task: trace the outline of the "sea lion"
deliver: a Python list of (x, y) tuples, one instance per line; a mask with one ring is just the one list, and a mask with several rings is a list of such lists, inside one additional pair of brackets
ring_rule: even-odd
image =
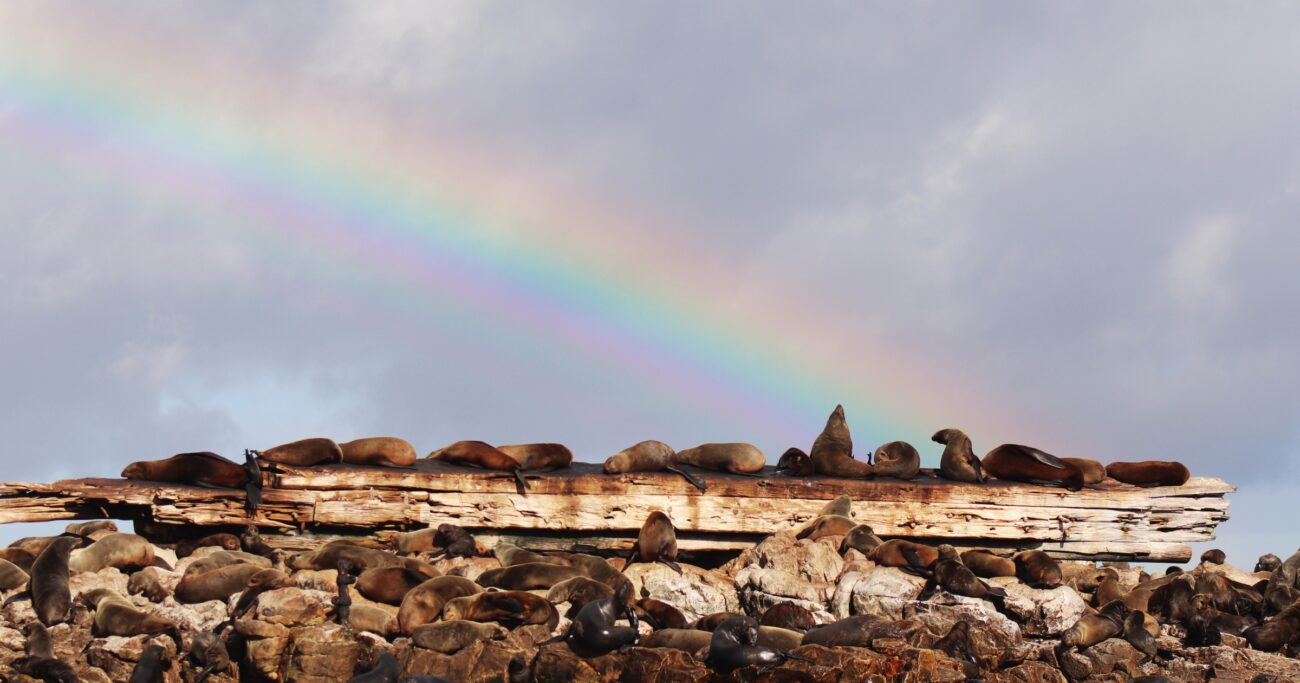
[(1058, 484), (1073, 492), (1083, 488), (1083, 477), (1081, 472), (1075, 467), (1050, 454), (1036, 448), (1015, 444), (1003, 444), (990, 451), (981, 462), (984, 472), (998, 479), (1046, 484)]
[(484, 591), (472, 595), (450, 599), (444, 606), (441, 617), (444, 621), (460, 619), (479, 622), (494, 621), (511, 628), (523, 625), (545, 624), (548, 630), (553, 630), (558, 623), (559, 615), (552, 604), (545, 598), (525, 591)]
[(757, 644), (766, 647), (782, 652), (789, 652), (801, 646), (802, 642), (803, 632), (780, 627), (760, 624)]
[(69, 586), (69, 554), (82, 541), (79, 537), (63, 536), (55, 539), (38, 555), (32, 566), (28, 589), (31, 595), (31, 606), (41, 624), (49, 626), (66, 621), (72, 604)]
[(962, 664), (964, 676), (968, 679), (978, 679), (981, 668), (981, 662), (972, 651), (969, 627), (969, 623), (962, 620), (956, 620), (946, 634), (935, 643), (932, 649), (942, 652)]
[(846, 517), (852, 517), (852, 499), (847, 495), (840, 495), (823, 506), (819, 513), (819, 516), (836, 515)]
[(368, 568), (361, 571), (357, 578), (356, 586), (361, 595), (371, 601), (394, 605), (400, 605), (407, 592), (430, 578), (435, 578), (406, 566)]
[(81, 680), (71, 665), (54, 657), (50, 636), (44, 625), (34, 621), (30, 621), (23, 625), (22, 630), (26, 637), (25, 656), (10, 662), (11, 666), (19, 672), (40, 681), (46, 681), (56, 683), (77, 683)]
[(797, 477), (809, 476), (815, 473), (815, 468), (809, 455), (797, 447), (791, 447), (785, 451), (779, 459), (775, 469), (786, 476)]
[(164, 601), (170, 594), (162, 585), (156, 573), (146, 568), (132, 574), (127, 584), (128, 593), (132, 595), (142, 595), (151, 602), (156, 603)]
[(876, 449), (873, 460), (872, 469), (873, 474), (878, 477), (892, 477), (905, 480), (913, 479), (919, 472), (921, 462), (920, 455), (915, 447), (904, 441), (894, 441), (882, 445)]
[(842, 555), (850, 548), (854, 549), (863, 554), (868, 556), (878, 547), (885, 542), (876, 535), (870, 526), (865, 524), (857, 524), (846, 534), (838, 550)]
[(945, 446), (940, 462), (939, 475), (947, 479), (970, 483), (984, 483), (986, 479), (981, 462), (974, 453), (971, 441), (965, 433), (957, 429), (949, 428), (938, 431), (933, 435), (932, 440)]
[(214, 546), (227, 550), (241, 550), (240, 538), (230, 533), (220, 532), (207, 535), (197, 539), (188, 539), (180, 541), (175, 545), (174, 550), (178, 559), (191, 556), (197, 548)]
[(1290, 644), (1295, 643), (1300, 636), (1300, 604), (1293, 604), (1273, 617), (1256, 626), (1246, 629), (1243, 635), (1252, 648), (1265, 652), (1277, 651)]
[(628, 561), (629, 565), (639, 556), (641, 560), (648, 563), (661, 562), (672, 569), (678, 574), (682, 574), (682, 568), (676, 563), (677, 553), (677, 544), (674, 527), (669, 516), (661, 511), (655, 510), (650, 513), (639, 532), (638, 540)]
[(1085, 649), (1112, 637), (1122, 636), (1130, 609), (1121, 601), (1114, 601), (1104, 606), (1095, 614), (1085, 614), (1071, 627), (1061, 634), (1058, 653), (1070, 648)]
[(526, 491), (530, 486), (521, 471), (523, 468), (518, 461), (494, 447), (482, 441), (459, 441), (430, 453), (426, 459), (437, 460), (456, 465), (486, 469), (507, 473), (514, 478), (521, 489)]
[(265, 558), (240, 551), (216, 551), (208, 554), (198, 560), (191, 562), (186, 568), (184, 573), (196, 575), (209, 570), (236, 564), (249, 564), (264, 568), (272, 567), (272, 562)]
[(100, 532), (107, 532), (111, 533), (119, 531), (116, 524), (113, 520), (95, 520), (68, 524), (65, 528), (64, 534), (88, 538)]
[(1212, 549), (1204, 552), (1200, 558), (1201, 563), (1225, 564), (1226, 560), (1226, 553), (1220, 549)]
[(648, 635), (639, 643), (639, 647), (654, 648), (662, 648), (680, 650), (703, 658), (709, 647), (713, 632), (694, 629), (665, 628), (656, 630)]
[(163, 662), (164, 648), (156, 643), (151, 643), (144, 648), (127, 683), (162, 683), (165, 666)]
[(739, 616), (743, 616), (743, 614), (734, 612), (720, 612), (702, 616), (692, 624), (692, 628), (699, 630), (711, 632), (717, 628), (721, 623), (732, 617)]
[(375, 664), (368, 672), (349, 678), (347, 683), (398, 683), (400, 674), (399, 665), (395, 655), (389, 652), (384, 652), (378, 656)]
[(138, 461), (130, 464), (120, 473), (123, 478), (137, 480), (180, 484), (205, 487), (237, 489), (244, 489), (246, 494), (245, 509), (250, 516), (254, 514), (260, 502), (262, 493), (262, 480), (261, 471), (251, 453), (246, 455), (247, 460), (244, 465), (240, 465), (212, 452), (180, 453), (165, 459), (153, 461)]
[(5, 591), (14, 589), (26, 585), (30, 578), (28, 573), (16, 565), (4, 559), (0, 559), (0, 591)]
[(1179, 462), (1167, 461), (1144, 461), (1140, 462), (1120, 462), (1112, 463), (1106, 467), (1107, 475), (1121, 482), (1143, 487), (1154, 486), (1182, 486), (1190, 477), (1190, 473), (1185, 465)]
[(1016, 565), (1012, 559), (998, 556), (984, 549), (976, 549), (961, 553), (961, 561), (978, 576), (983, 578), (1002, 577), (1016, 577)]
[(674, 453), (673, 462), (678, 465), (688, 465), (714, 471), (745, 475), (754, 475), (762, 470), (766, 461), (765, 455), (756, 447), (747, 443), (708, 443)]
[(446, 602), (454, 598), (475, 594), (482, 591), (482, 587), (473, 581), (460, 576), (442, 576), (427, 580), (406, 593), (399, 608), (398, 617), (398, 628), (400, 633), (410, 634), (415, 627), (430, 622), (439, 617)]
[(646, 440), (624, 449), (609, 457), (603, 464), (603, 471), (607, 474), (620, 474), (634, 472), (647, 472), (668, 471), (678, 474), (701, 491), (707, 491), (706, 484), (693, 475), (675, 466), (674, 459), (675, 453), (671, 447), (660, 441)]
[(338, 444), (341, 461), (348, 464), (375, 466), (408, 468), (414, 465), (418, 458), (416, 450), (410, 442), (396, 437), (369, 437)]
[(932, 567), (939, 557), (938, 550), (930, 546), (899, 539), (893, 539), (883, 543), (872, 551), (868, 558), (880, 565), (902, 568), (906, 570), (923, 570)]
[(143, 634), (170, 634), (180, 645), (180, 634), (177, 625), (171, 620), (137, 609), (128, 599), (114, 591), (100, 588), (81, 593), (81, 598), (94, 609), (93, 634), (98, 637), (114, 636), (131, 637)]
[(709, 651), (705, 663), (716, 672), (725, 676), (738, 669), (753, 665), (758, 667), (759, 674), (779, 665), (788, 659), (789, 655), (758, 643), (760, 627), (757, 621), (747, 616), (736, 616), (725, 621), (712, 632)]
[(9, 562), (26, 572), (28, 572), (35, 560), (36, 554), (19, 548), (0, 548), (0, 558)]
[(846, 478), (864, 478), (872, 475), (872, 465), (866, 462), (855, 460), (852, 453), (853, 446), (850, 432), (842, 405), (837, 405), (829, 417), (823, 430), (816, 439), (809, 453), (817, 474)]
[(563, 566), (546, 563), (525, 563), (508, 567), (488, 570), (479, 575), (477, 582), (484, 587), (493, 587), (509, 590), (549, 589), (556, 584), (574, 577), (585, 575), (582, 571), (570, 566)]
[(306, 569), (336, 569), (340, 560), (346, 559), (354, 563), (359, 571), (379, 567), (404, 566), (401, 559), (390, 553), (345, 542), (330, 543), (316, 551), (300, 553), (290, 558), (287, 563), (288, 567), (293, 570)]
[(415, 646), (447, 654), (454, 654), (476, 642), (501, 638), (507, 634), (508, 630), (497, 624), (462, 620), (455, 620), (420, 625), (414, 628), (410, 637)]
[(1278, 568), (1281, 564), (1281, 559), (1276, 555), (1271, 553), (1267, 553), (1259, 557), (1253, 571), (1257, 573), (1260, 572), (1272, 572)]
[(1082, 476), (1083, 485), (1093, 485), (1102, 482), (1106, 477), (1106, 470), (1104, 465), (1098, 461), (1089, 458), (1073, 457), (1062, 457), (1060, 460), (1078, 469)]
[(503, 567), (534, 562), (568, 565), (564, 558), (545, 555), (524, 549), (510, 543), (500, 542), (491, 550), (493, 555)]
[(1098, 585), (1093, 594), (1092, 604), (1097, 608), (1114, 600), (1122, 600), (1124, 592), (1117, 578), (1113, 576), (1107, 576)]
[(231, 659), (223, 639), (218, 634), (204, 631), (196, 633), (192, 636), (189, 651), (189, 658), (202, 668), (195, 678), (196, 683), (202, 683), (214, 672), (226, 672), (230, 669)]
[(988, 600), (998, 607), (1002, 607), (1007, 594), (1003, 588), (990, 586), (975, 575), (972, 570), (963, 565), (955, 549), (951, 545), (943, 544), (938, 547), (939, 559), (934, 565), (930, 576), (918, 599), (925, 600), (936, 586), (951, 594)]
[(554, 443), (533, 443), (525, 444), (498, 446), (497, 449), (516, 460), (524, 470), (552, 470), (568, 468), (573, 460), (573, 455), (570, 449), (562, 444)]
[(274, 562), (278, 560), (281, 553), (269, 545), (262, 539), (256, 525), (248, 524), (238, 538), (239, 547), (245, 552), (257, 555), (268, 559)]
[(672, 605), (662, 601), (650, 598), (643, 598), (636, 601), (634, 608), (638, 616), (651, 625), (655, 629), (685, 629), (689, 627), (689, 623), (683, 613)]
[(154, 561), (154, 549), (151, 543), (142, 537), (132, 534), (114, 533), (97, 540), (89, 546), (70, 556), (69, 568), (72, 573), (93, 573), (107, 567), (113, 567), (123, 570), (138, 569), (152, 565)]
[(621, 583), (625, 583), (630, 580), (605, 559), (597, 556), (580, 553), (572, 553), (567, 556), (568, 565), (577, 570), (587, 577), (606, 584), (612, 588), (617, 589)]
[(814, 615), (807, 609), (791, 602), (780, 602), (768, 608), (763, 614), (759, 622), (760, 626), (772, 626), (802, 633), (815, 626), (816, 622)]
[(348, 626), (357, 632), (369, 632), (386, 638), (397, 635), (397, 618), (394, 612), (363, 602), (359, 602), (350, 606), (347, 622)]
[(1213, 571), (1205, 571), (1196, 576), (1194, 590), (1198, 595), (1206, 596), (1210, 606), (1221, 611), (1231, 611), (1235, 609), (1237, 599), (1237, 595), (1232, 583), (1222, 573)]
[(1016, 576), (1021, 582), (1036, 588), (1054, 588), (1060, 585), (1062, 581), (1062, 571), (1059, 563), (1045, 552), (1038, 550), (1019, 552), (1012, 558), (1016, 568)]
[[(633, 588), (631, 582), (626, 582), (618, 586), (613, 597), (594, 600), (583, 606), (565, 632), (547, 642), (567, 641), (572, 649), (581, 656), (605, 654), (626, 645), (634, 645), (639, 641), (637, 616), (630, 604)], [(626, 627), (614, 625), (620, 615), (625, 615), (630, 625)]]
[(576, 576), (553, 585), (548, 591), (546, 597), (552, 604), (569, 603), (571, 607), (567, 616), (572, 617), (584, 605), (592, 600), (613, 597), (614, 589), (606, 584), (584, 576)]
[(317, 437), (303, 439), (255, 452), (261, 459), (277, 464), (306, 467), (327, 463), (337, 463), (342, 461), (343, 453), (338, 443), (329, 438)]
[(283, 572), (274, 568), (266, 568), (253, 573), (242, 588), (239, 598), (230, 612), (232, 619), (242, 618), (250, 610), (254, 607), (259, 597), (265, 593), (289, 585), (289, 577)]
[(197, 573), (187, 570), (176, 586), (174, 596), (177, 602), (191, 604), (215, 600), (226, 600), (232, 595), (245, 589), (252, 576), (266, 568), (253, 564), (237, 563)]
[(845, 536), (858, 525), (853, 519), (840, 515), (828, 515), (824, 514), (796, 534), (796, 539), (806, 539), (814, 541), (827, 536)]

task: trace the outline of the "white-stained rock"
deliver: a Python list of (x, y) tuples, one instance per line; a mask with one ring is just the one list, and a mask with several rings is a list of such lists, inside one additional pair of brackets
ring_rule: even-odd
[(862, 573), (852, 588), (852, 613), (882, 616), (898, 619), (907, 617), (909, 608), (915, 603), (925, 584), (924, 579), (906, 573), (895, 567), (879, 567)]
[(635, 595), (657, 599), (671, 604), (681, 610), (688, 620), (693, 620), (705, 615), (727, 611), (739, 611), (741, 607), (734, 583), (727, 577), (720, 573), (685, 564), (680, 565), (684, 573), (680, 575), (662, 563), (636, 563), (623, 572), (633, 583)]
[(1007, 591), (1006, 609), (1017, 618), (1026, 634), (1038, 636), (1056, 635), (1073, 626), (1088, 609), (1087, 605), (1077, 592), (1067, 586), (1062, 586), (1052, 589), (1034, 589), (1009, 577), (995, 577), (988, 580), (989, 584), (1003, 587)]
[(108, 589), (125, 596), (129, 594), (128, 588), (129, 576), (118, 569), (110, 567), (91, 572), (77, 573), (71, 574), (69, 578), (69, 587), (75, 600), (80, 594), (97, 589)]
[(149, 608), (157, 615), (169, 619), (183, 631), (189, 631), (193, 632), (210, 630), (227, 619), (228, 613), (226, 603), (218, 600), (189, 604), (178, 603), (173, 597), (169, 596), (162, 602)]
[(252, 613), (257, 620), (293, 627), (319, 624), (324, 621), (328, 610), (332, 608), (329, 594), (318, 591), (310, 591), (292, 587), (286, 587), (265, 592), (258, 596)]

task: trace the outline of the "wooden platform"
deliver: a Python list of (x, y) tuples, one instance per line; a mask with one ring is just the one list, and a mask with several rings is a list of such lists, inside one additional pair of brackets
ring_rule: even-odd
[[(1221, 480), (1196, 476), (1182, 487), (1141, 488), (1110, 482), (1074, 493), (1059, 488), (994, 481), (981, 486), (941, 481), (925, 470), (917, 480), (850, 480), (824, 477), (788, 478), (767, 470), (761, 478), (701, 472), (709, 491), (702, 493), (675, 474), (604, 475), (596, 464), (576, 463), (571, 469), (530, 477), (530, 491), (520, 496), (513, 479), (491, 472), (423, 460), (410, 470), (331, 465), (309, 468), (281, 467), (268, 473), (262, 508), (254, 521), (267, 533), (277, 528), (353, 534), (417, 528), (449, 521), (496, 538), (530, 538), (534, 547), (627, 548), (650, 510), (665, 510), (677, 525), (683, 549), (739, 549), (770, 533), (812, 520), (827, 501), (844, 494), (854, 499), (854, 516), (885, 537), (904, 537), (956, 545), (1013, 548), (1039, 547), (1061, 557), (1119, 560), (1183, 562), (1191, 558), (1190, 543), (1213, 540), (1215, 527), (1228, 518), (1226, 494), (1236, 489)], [(243, 512), (243, 492), (111, 479), (73, 479), (50, 484), (0, 483), (0, 523), (95, 518), (127, 519), (157, 531), (172, 529), (181, 535), (198, 527), (241, 526), (250, 522)]]

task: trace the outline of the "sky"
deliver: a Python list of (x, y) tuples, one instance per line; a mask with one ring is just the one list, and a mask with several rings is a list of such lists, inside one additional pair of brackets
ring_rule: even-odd
[[(1293, 4), (1129, 3), (481, 3), (4, 3), (0, 9), (0, 393), (4, 481), (116, 475), (126, 463), (200, 449), (236, 455), (306, 436), (403, 435), (423, 453), (459, 439), (562, 442), (591, 462), (648, 437), (682, 448), (707, 441), (753, 441), (773, 459), (789, 446), (808, 447), (836, 403), (844, 403), (860, 452), (905, 438), (936, 466), (935, 429), (960, 426), (982, 451), (1005, 441), (1098, 460), (1176, 459), (1239, 487), (1214, 546), (1248, 569), (1260, 553), (1290, 554), (1298, 544), (1286, 521), (1300, 492), (1300, 279), (1294, 266), (1300, 243), (1300, 8)], [(14, 525), (0, 540), (31, 532)]]

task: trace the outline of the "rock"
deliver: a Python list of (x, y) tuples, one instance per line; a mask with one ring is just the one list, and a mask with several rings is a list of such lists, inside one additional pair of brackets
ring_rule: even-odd
[(216, 600), (186, 605), (177, 602), (174, 598), (169, 596), (162, 602), (149, 608), (157, 615), (169, 619), (183, 631), (209, 631), (227, 619), (228, 613), (226, 603)]
[(839, 537), (827, 537), (816, 540), (796, 540), (790, 532), (782, 532), (769, 536), (725, 569), (732, 576), (743, 605), (750, 614), (756, 615), (781, 602), (793, 602), (813, 612), (821, 623), (835, 619), (831, 603), (832, 597), (835, 593), (837, 580), (843, 572), (844, 561), (838, 554)]
[(251, 639), (258, 638), (282, 638), (286, 639), (291, 635), (288, 627), (281, 625), (253, 619), (239, 619), (234, 623), (234, 628), (237, 633)]
[(836, 620), (848, 617), (852, 612), (852, 601), (854, 588), (863, 575), (862, 571), (850, 571), (846, 570), (837, 584), (828, 607), (831, 614)]
[(735, 577), (736, 585), (742, 606), (749, 615), (760, 615), (775, 604), (790, 602), (811, 611), (819, 624), (833, 620), (830, 603), (836, 587), (832, 584), (822, 585), (805, 581), (785, 571), (751, 565), (739, 571)]
[(493, 557), (453, 557), (439, 559), (431, 563), (436, 569), (446, 575), (462, 576), (475, 581), (483, 572), (501, 567), (500, 562)]
[(1142, 674), (1137, 664), (1144, 656), (1123, 639), (1112, 638), (1081, 651), (1062, 653), (1059, 662), (1062, 671), (1069, 679), (1080, 680), (1092, 676), (1100, 676), (1116, 672), (1123, 674), (1125, 678)]
[(96, 571), (70, 574), (69, 587), (75, 600), (82, 593), (97, 589), (108, 589), (127, 597), (129, 593), (128, 589), (129, 575), (125, 574), (116, 568), (110, 567)]
[[(174, 550), (153, 545), (153, 551), (156, 565), (160, 561), (173, 571), (178, 563), (178, 559)], [(154, 568), (162, 569), (160, 566)]]
[[(525, 650), (503, 641), (480, 641), (471, 644), (453, 655), (448, 655), (422, 648), (412, 647), (408, 639), (402, 639), (395, 650), (403, 676), (422, 674), (442, 677), (462, 683), (483, 683), (505, 681), (509, 662), (515, 655), (526, 656), (532, 655)], [(566, 680), (539, 677), (533, 680)]]
[(852, 588), (852, 614), (870, 614), (898, 619), (906, 618), (908, 609), (915, 603), (925, 583), (924, 579), (908, 574), (894, 567), (878, 567), (862, 574)]
[(705, 615), (719, 612), (740, 610), (740, 601), (733, 582), (721, 573), (702, 569), (691, 565), (682, 564), (683, 574), (678, 574), (663, 564), (636, 563), (623, 572), (633, 583), (636, 595), (658, 599), (669, 603), (680, 609), (689, 621)]
[(324, 570), (297, 570), (289, 577), (292, 586), (306, 590), (312, 590), (329, 593), (334, 595), (338, 595), (337, 583), (338, 571), (334, 569)]
[[(940, 653), (928, 650), (915, 650), (903, 655), (882, 654), (866, 648), (848, 647), (828, 648), (816, 645), (807, 645), (797, 649), (794, 654), (813, 661), (790, 661), (778, 668), (802, 672), (798, 677), (789, 676), (776, 678), (775, 680), (813, 680), (821, 683), (863, 681), (964, 681), (960, 664)], [(749, 667), (743, 671), (754, 671)]]
[(362, 646), (352, 638), (344, 627), (334, 624), (295, 628), (291, 632), (291, 645), (285, 671), (285, 680), (300, 683), (326, 683), (340, 680), (341, 675), (349, 678), (356, 667)]
[(1028, 661), (1014, 667), (987, 674), (985, 680), (989, 683), (1067, 683), (1067, 679), (1062, 673), (1045, 662), (1039, 661)]
[[(290, 639), (287, 633), (280, 637), (248, 637), (246, 641), (246, 651), (244, 659), (240, 664), (241, 672), (245, 677), (253, 673), (272, 680), (284, 680), (281, 676), (281, 667), (290, 643)], [(284, 627), (272, 624), (265, 624), (268, 626), (288, 630)], [(264, 623), (251, 620), (241, 620), (256, 624)]]
[(988, 580), (989, 584), (1003, 587), (1008, 594), (1005, 603), (1006, 609), (1015, 616), (1022, 626), (1024, 633), (1036, 636), (1055, 636), (1072, 627), (1089, 608), (1077, 592), (1066, 586), (1046, 590), (1032, 588), (1010, 577), (996, 577)]
[(86, 665), (102, 670), (111, 680), (118, 681), (128, 680), (145, 647), (152, 642), (163, 646), (165, 651), (164, 661), (173, 661), (177, 653), (175, 643), (169, 638), (155, 638), (144, 635), (128, 638), (113, 636), (92, 640), (86, 648), (84, 656)]
[(603, 677), (586, 661), (576, 655), (566, 645), (558, 644), (542, 649), (533, 661), (533, 681), (567, 681), (573, 683), (601, 683)]
[[(618, 653), (589, 659), (587, 663), (606, 681), (617, 681), (628, 683), (686, 683), (714, 678), (713, 673), (703, 664), (681, 650), (631, 647)], [(537, 680), (552, 680), (541, 678)]]
[(305, 626), (322, 623), (325, 619), (327, 606), (330, 606), (328, 594), (317, 591), (309, 591), (294, 587), (286, 587), (268, 591), (257, 597), (253, 613), (258, 620), (289, 626)]

